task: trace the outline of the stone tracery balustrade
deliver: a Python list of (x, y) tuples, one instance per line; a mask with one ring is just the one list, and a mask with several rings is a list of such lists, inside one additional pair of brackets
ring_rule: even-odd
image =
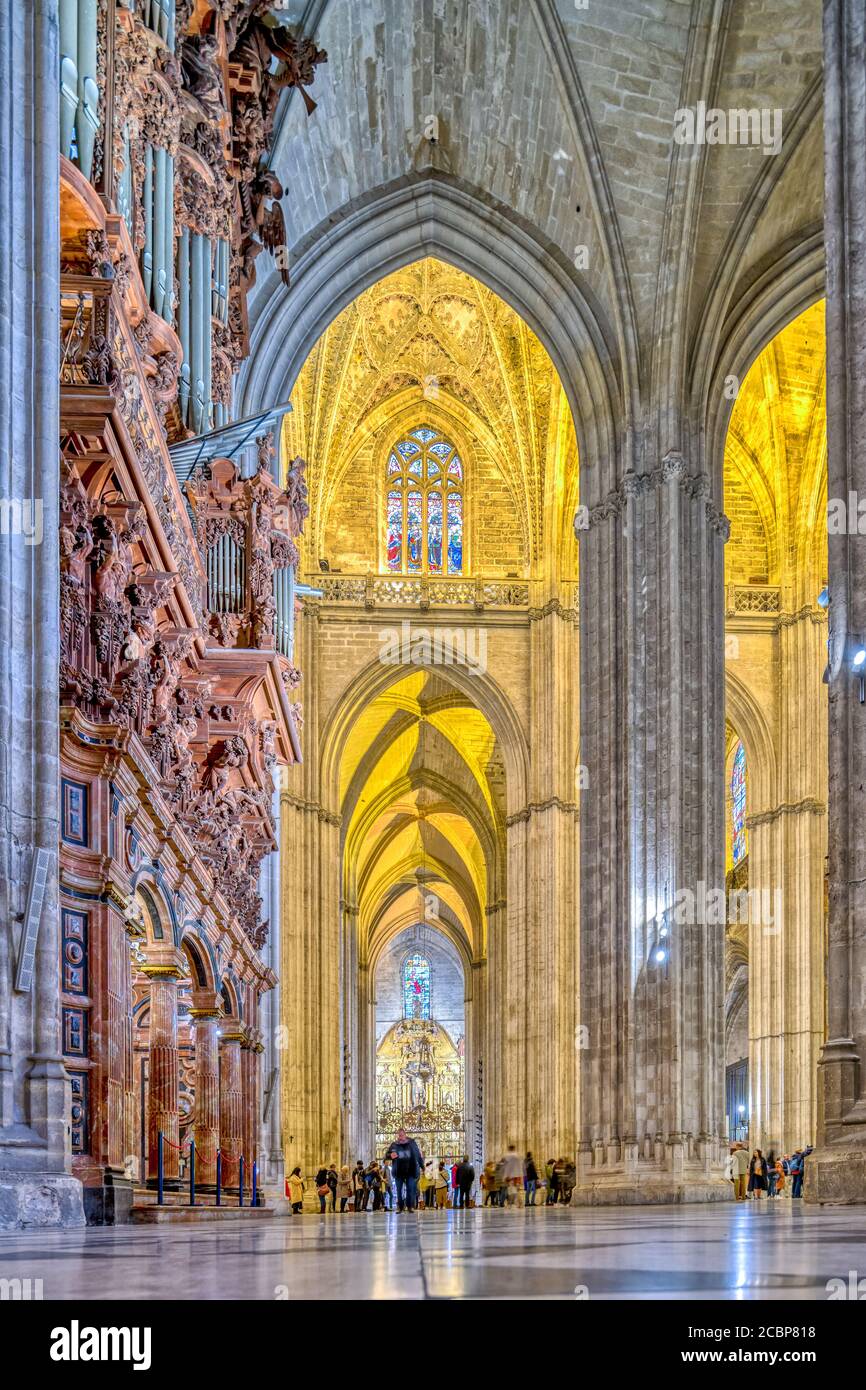
[(529, 608), (529, 581), (479, 577), (475, 579), (456, 577), (412, 577), (384, 575), (353, 576), (311, 572), (305, 576), (305, 584), (320, 591), (325, 602), (364, 606), (368, 608), (380, 606), (418, 607), (423, 611), (430, 607), (472, 607), (479, 611), (485, 608)]
[(726, 608), (728, 615), (739, 614), (763, 614), (778, 615), (781, 610), (781, 593), (778, 586), (760, 585), (728, 585)]

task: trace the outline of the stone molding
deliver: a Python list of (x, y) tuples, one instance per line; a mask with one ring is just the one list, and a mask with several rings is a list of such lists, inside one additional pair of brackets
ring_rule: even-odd
[(823, 816), (827, 814), (827, 807), (825, 803), (812, 798), (807, 798), (797, 803), (783, 803), (773, 809), (746, 817), (746, 829), (752, 829), (775, 821), (784, 815), (814, 814)]
[(707, 524), (726, 542), (730, 536), (730, 521), (710, 500), (710, 483), (706, 474), (689, 474), (682, 454), (671, 450), (664, 458), (661, 466), (649, 472), (640, 474), (630, 471), (625, 474), (618, 488), (609, 492), (602, 502), (589, 509), (589, 529), (601, 521), (623, 514), (630, 500), (641, 498), (672, 482), (678, 484), (690, 500), (704, 501)]
[[(576, 603), (574, 608), (566, 608), (559, 599), (553, 598), (541, 607), (528, 609), (527, 616), (530, 623), (541, 620), (554, 613), (564, 621), (579, 625), (579, 603)], [(577, 591), (575, 587), (575, 595), (577, 598)]]
[(507, 817), (505, 823), (507, 829), (518, 823), (528, 822), (532, 815), (541, 813), (551, 809), (556, 809), (579, 819), (579, 808), (577, 804), (572, 802), (566, 802), (559, 798), (554, 796), (543, 802), (526, 804), (527, 806)]
[(338, 814), (327, 811), (320, 803), (307, 801), (302, 798), (296, 797), (289, 792), (283, 791), (281, 797), (282, 804), (306, 813), (316, 815), (320, 822), (334, 826), (338, 828), (342, 825), (342, 817)]

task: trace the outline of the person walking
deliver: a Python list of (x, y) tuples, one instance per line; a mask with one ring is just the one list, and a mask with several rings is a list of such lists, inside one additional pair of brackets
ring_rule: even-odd
[(732, 1169), (734, 1176), (734, 1186), (735, 1200), (740, 1201), (746, 1200), (747, 1192), (747, 1184), (749, 1172), (749, 1157), (746, 1149), (741, 1143), (735, 1147), (732, 1157)]
[(534, 1207), (539, 1178), (538, 1171), (531, 1152), (527, 1151), (524, 1163), (526, 1205)]
[(325, 1214), (326, 1210), (326, 1203), (330, 1193), (330, 1187), (328, 1179), (329, 1174), (327, 1169), (323, 1163), (320, 1167), (316, 1175), (315, 1182), (316, 1190), (320, 1204), (320, 1214)]
[(511, 1144), (501, 1162), (506, 1195), (509, 1205), (522, 1205), (524, 1172), (523, 1164), (516, 1151), (515, 1145)]
[(348, 1202), (352, 1195), (353, 1191), (353, 1187), (349, 1164), (345, 1164), (341, 1166), (337, 1189), (337, 1193), (340, 1203), (340, 1214), (345, 1213)]
[(469, 1208), (471, 1191), (475, 1178), (475, 1171), (467, 1155), (463, 1155), (461, 1162), (456, 1166), (457, 1206), (461, 1208)]
[(301, 1168), (297, 1165), (286, 1180), (286, 1195), (291, 1205), (292, 1213), (296, 1215), (301, 1214), (303, 1207), (303, 1198), (306, 1186), (301, 1175)]
[(423, 1167), (423, 1157), (416, 1141), (408, 1136), (405, 1129), (401, 1127), (398, 1131), (396, 1139), (390, 1147), (389, 1152), (393, 1176), (397, 1187), (397, 1212), (417, 1210), (417, 1187), (418, 1179)]

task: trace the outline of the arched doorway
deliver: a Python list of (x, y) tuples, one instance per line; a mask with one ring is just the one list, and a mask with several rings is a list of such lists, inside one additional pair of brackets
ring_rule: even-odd
[[(421, 923), (440, 931), (461, 959), (467, 1002), (462, 1059), (462, 1126), (449, 1125), (448, 1152), (462, 1138), (475, 1162), (515, 1140), (538, 1150), (576, 1152), (577, 854), (578, 632), (576, 606), (578, 543), (570, 522), (578, 500), (576, 436), (566, 389), (546, 348), (508, 304), (456, 266), (426, 256), (364, 289), (321, 333), (299, 373), (284, 426), (284, 455), (306, 457), (309, 510), (301, 550), (305, 596), (298, 631), (300, 666), (319, 675), (304, 703), (305, 766), (287, 779), (286, 920), (301, 924), (283, 943), (284, 1016), (296, 1073), (286, 1078), (282, 1103), (286, 1148), (307, 1166), (338, 1158), (368, 1158), (378, 1145), (376, 974), (382, 955), (400, 933)], [(403, 1070), (397, 1058), (413, 1031), (394, 1018), (389, 1043), (391, 1081)], [(447, 1073), (458, 1043), (446, 1026), (439, 1060)], [(312, 892), (287, 867), (294, 863), (309, 866)], [(413, 1094), (394, 1084), (392, 1114)]]
[[(793, 319), (761, 350), (741, 382), (731, 414), (725, 449), (725, 509), (732, 527), (726, 551), (726, 677), (728, 726), (725, 765), (728, 920), (726, 940), (726, 1064), (729, 1136), (741, 1138), (746, 1115), (750, 1144), (787, 1153), (815, 1140), (818, 1114), (817, 1063), (825, 1032), (827, 778), (826, 609), (819, 600), (827, 582), (827, 484), (824, 305), (819, 301)], [(747, 1056), (733, 1056), (744, 1049), (744, 1017), (748, 1017)]]
[(405, 1128), (417, 1141), (426, 1158), (453, 1164), (471, 1147), (466, 1121), (466, 988), (464, 968), (459, 952), (443, 933), (423, 922), (401, 930), (381, 952), (374, 973), (375, 1056), (375, 1152), (381, 1156), (400, 1128)]

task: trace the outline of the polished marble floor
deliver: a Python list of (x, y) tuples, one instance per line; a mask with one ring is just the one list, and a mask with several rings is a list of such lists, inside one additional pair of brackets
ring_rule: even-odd
[(827, 1280), (866, 1275), (866, 1207), (817, 1209), (789, 1200), (733, 1205), (586, 1210), (558, 1208), (451, 1211), (398, 1215), (370, 1214), (278, 1218), (253, 1225), (91, 1228), (83, 1231), (0, 1234), (0, 1278), (43, 1279), (43, 1299), (439, 1299), (762, 1299), (827, 1300)]

